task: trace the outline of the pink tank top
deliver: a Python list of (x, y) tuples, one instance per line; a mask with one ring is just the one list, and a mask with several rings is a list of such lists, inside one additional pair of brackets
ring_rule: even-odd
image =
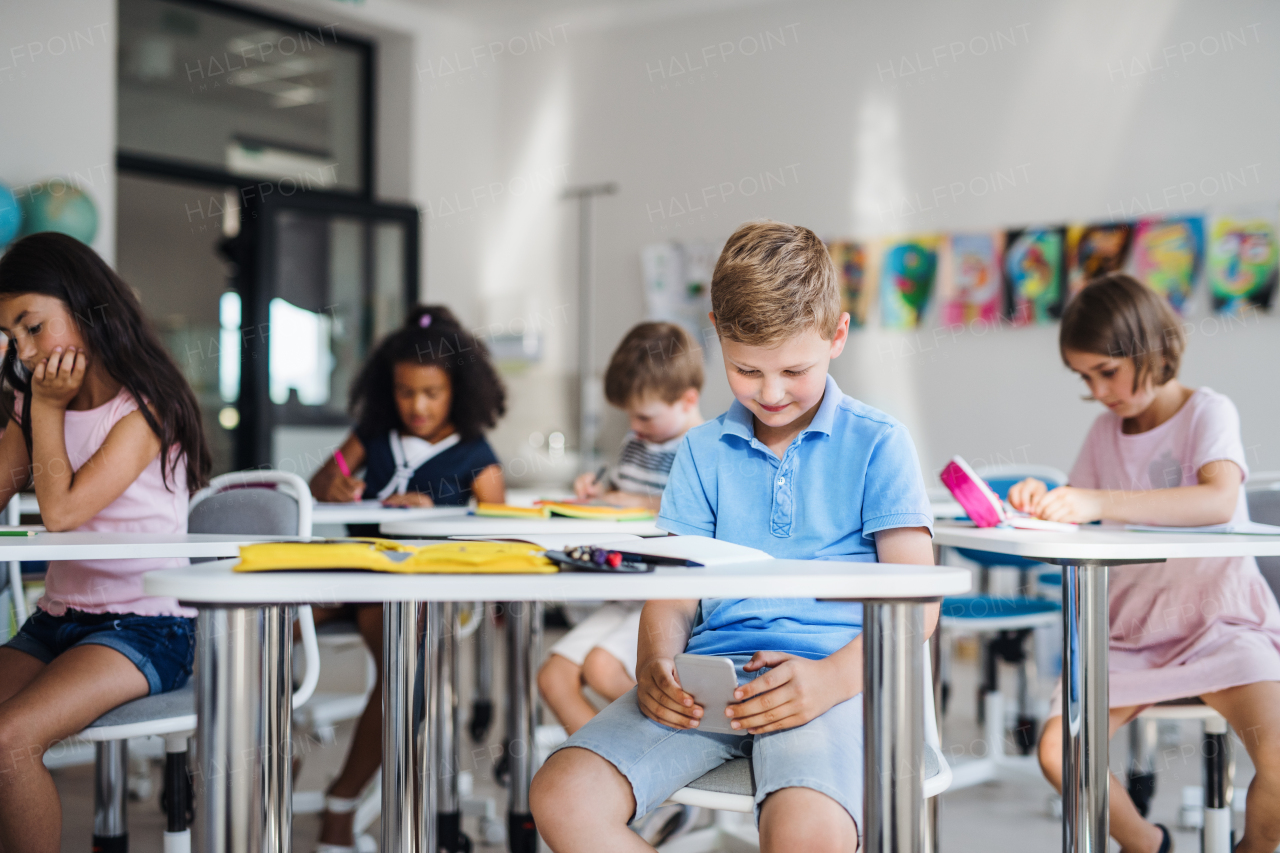
[[(180, 607), (176, 599), (145, 596), (142, 586), (142, 573), (189, 564), (187, 558), (166, 558), (162, 559), (51, 561), (47, 569), (45, 593), (37, 605), (52, 615), (63, 615), (68, 608), (94, 613), (196, 616), (194, 609)], [(185, 457), (179, 459), (166, 487), (161, 475), (161, 460), (159, 454), (117, 499), (75, 530), (79, 531), (186, 534), (189, 497), (187, 486)], [(122, 389), (116, 397), (95, 409), (65, 412), (65, 443), (72, 468), (79, 470), (103, 444), (114, 425), (139, 407), (129, 391)], [(22, 394), (17, 395), (16, 408), (21, 412)]]

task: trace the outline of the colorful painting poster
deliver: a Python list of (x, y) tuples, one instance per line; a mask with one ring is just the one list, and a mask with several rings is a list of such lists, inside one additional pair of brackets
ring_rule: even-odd
[(1215, 311), (1226, 314), (1238, 314), (1252, 307), (1268, 309), (1274, 296), (1277, 284), (1277, 236), (1274, 210), (1267, 213), (1215, 216), (1211, 226), (1207, 266), (1209, 285)]
[(1123, 269), (1130, 250), (1133, 228), (1131, 223), (1085, 224), (1072, 225), (1068, 228), (1067, 237), (1069, 264), (1069, 295), (1074, 296), (1090, 279)]
[(1135, 226), (1129, 268), (1133, 276), (1164, 297), (1173, 309), (1180, 315), (1184, 314), (1203, 263), (1205, 242), (1203, 218), (1197, 216), (1148, 219), (1139, 221)]
[(936, 235), (889, 242), (883, 247), (878, 274), (882, 326), (889, 329), (909, 329), (917, 327), (924, 313), (935, 282), (940, 239)]
[(828, 244), (828, 249), (836, 268), (841, 297), (841, 310), (850, 313), (852, 329), (865, 327), (869, 314), (872, 291), (867, 285), (867, 249), (860, 243), (849, 241), (833, 241)]
[(950, 236), (942, 245), (939, 279), (939, 289), (942, 300), (942, 322), (948, 326), (966, 325), (975, 321), (994, 322), (1004, 309), (1001, 268), (1001, 258), (1005, 236), (1001, 232), (990, 233), (958, 234)]
[(1003, 259), (1006, 313), (1014, 326), (1049, 323), (1060, 317), (1064, 301), (1066, 278), (1066, 227), (1014, 229), (1006, 233), (1006, 249)]

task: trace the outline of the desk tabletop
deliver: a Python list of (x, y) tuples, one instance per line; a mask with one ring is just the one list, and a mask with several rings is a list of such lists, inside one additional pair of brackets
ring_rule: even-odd
[(220, 558), (238, 556), (240, 545), (266, 541), (279, 541), (282, 537), (205, 534), (164, 534), (85, 532), (40, 532), (32, 536), (0, 536), (0, 561), (180, 558)]
[(767, 560), (692, 569), (666, 568), (642, 575), (564, 572), (555, 574), (405, 574), (327, 571), (233, 573), (234, 559), (146, 573), (143, 588), (149, 596), (171, 596), (193, 604), (241, 604), (415, 601), (523, 601), (688, 599), (726, 597), (893, 599), (935, 598), (967, 592), (972, 576), (966, 569), (944, 566), (919, 566), (827, 561)]
[(600, 534), (627, 533), (642, 536), (663, 536), (667, 533), (658, 528), (654, 521), (609, 521), (593, 519), (553, 518), (548, 519), (500, 518), (481, 516), (457, 516), (445, 518), (410, 521), (383, 522), (380, 526), (381, 533), (388, 536), (434, 538), (445, 538), (457, 536), (511, 536), (545, 534)]
[(346, 503), (314, 502), (312, 519), (313, 524), (375, 524), (393, 521), (413, 521), (454, 517), (465, 517), (468, 511), (465, 506), (455, 507), (387, 507), (376, 501), (361, 501)]
[(982, 528), (954, 523), (940, 522), (935, 525), (934, 539), (937, 544), (950, 547), (967, 548), (1034, 559), (1063, 561), (1152, 560), (1188, 558), (1280, 555), (1280, 536), (1229, 534), (1197, 534), (1130, 531), (1118, 528), (1084, 526), (1073, 532), (1018, 530), (1010, 528)]

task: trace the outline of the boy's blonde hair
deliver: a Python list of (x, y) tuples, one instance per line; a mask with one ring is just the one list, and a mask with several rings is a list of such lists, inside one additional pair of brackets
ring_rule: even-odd
[(717, 262), (711, 282), (711, 298), (718, 334), (725, 339), (753, 346), (772, 346), (813, 328), (825, 340), (834, 339), (841, 313), (836, 269), (824, 244), (811, 229), (768, 220), (745, 223), (728, 239)]
[(664, 322), (645, 322), (632, 328), (614, 352), (604, 378), (604, 388), (607, 401), (619, 408), (624, 408), (631, 402), (649, 395), (656, 395), (668, 404), (674, 403), (690, 388), (700, 391), (704, 381), (702, 353), (688, 333), (678, 325)]

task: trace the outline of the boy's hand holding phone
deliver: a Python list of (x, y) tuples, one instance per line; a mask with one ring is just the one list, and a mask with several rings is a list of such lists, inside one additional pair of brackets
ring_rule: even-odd
[(839, 703), (853, 697), (862, 690), (861, 684), (850, 684), (850, 674), (842, 670), (839, 662), (829, 658), (817, 661), (782, 652), (760, 650), (743, 668), (751, 673), (769, 667), (771, 671), (735, 689), (734, 698), (739, 703), (727, 709), (733, 727), (753, 735), (794, 728), (815, 719)]
[(693, 696), (685, 692), (680, 686), (674, 660), (670, 658), (655, 658), (641, 664), (637, 672), (637, 691), (640, 708), (645, 716), (658, 723), (669, 727), (685, 729), (696, 727), (705, 710), (695, 703)]

